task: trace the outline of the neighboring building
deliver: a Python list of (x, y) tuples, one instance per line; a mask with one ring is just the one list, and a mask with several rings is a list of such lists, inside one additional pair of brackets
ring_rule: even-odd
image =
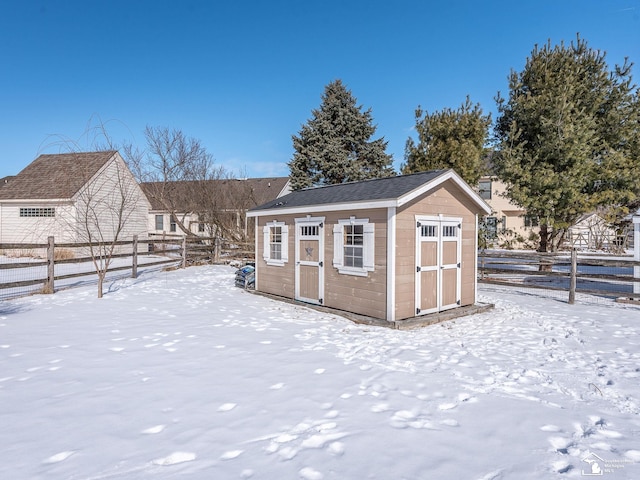
[(590, 213), (581, 216), (568, 230), (567, 241), (570, 246), (580, 249), (598, 250), (609, 249), (615, 246), (615, 242), (619, 240), (616, 231), (606, 221), (603, 217), (596, 213)]
[(41, 155), (18, 174), (0, 186), (0, 243), (46, 243), (48, 236), (54, 236), (56, 243), (86, 242), (88, 235), (101, 235), (105, 241), (111, 241), (118, 230), (118, 222), (122, 220), (118, 234), (119, 239), (131, 239), (133, 235), (147, 236), (147, 224), (150, 205), (122, 158), (116, 151), (90, 152)]
[(478, 215), (490, 214), (490, 207), (452, 169), (321, 187), (296, 191), (250, 210), (247, 216), (255, 219), (256, 239), (256, 290), (262, 292), (351, 312), (392, 322), (462, 306), (472, 305), (476, 303), (477, 233)]
[(477, 189), (479, 194), (491, 208), (491, 213), (482, 219), (482, 225), (484, 236), (489, 247), (505, 247), (516, 248), (524, 246), (528, 242), (532, 244), (531, 237), (537, 235), (539, 224), (537, 217), (527, 216), (525, 210), (513, 204), (505, 195), (506, 185), (494, 176), (484, 176), (479, 180)]
[(201, 181), (155, 182), (142, 183), (141, 186), (151, 204), (149, 215), (149, 231), (151, 235), (181, 235), (185, 233), (178, 223), (179, 222), (191, 233), (199, 236), (210, 237), (217, 235), (218, 225), (224, 224), (246, 236), (252, 236), (252, 231), (248, 233), (245, 216), (248, 209), (275, 199), (290, 192), (288, 177), (271, 177), (269, 178), (225, 179)]

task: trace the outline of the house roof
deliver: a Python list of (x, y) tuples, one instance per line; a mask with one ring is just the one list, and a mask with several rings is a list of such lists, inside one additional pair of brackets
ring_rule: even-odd
[(0, 187), (0, 200), (37, 200), (70, 199), (113, 157), (116, 151), (104, 151), (100, 152), (88, 152), (53, 154), (43, 154), (38, 157), (18, 174)]
[[(247, 195), (247, 206), (256, 206), (277, 198), (288, 192), (288, 177), (267, 177), (265, 178), (230, 179), (209, 180), (204, 182), (207, 188), (214, 189), (220, 191), (220, 208), (237, 208), (236, 197), (231, 193)], [(196, 181), (179, 181), (175, 182), (168, 182), (163, 192), (163, 182), (145, 182), (140, 185), (148, 198), (154, 211), (161, 211), (165, 209), (160, 197), (161, 194), (169, 197), (168, 202), (177, 207), (178, 211), (185, 213), (195, 207), (189, 203), (193, 200), (193, 189)]]
[(0, 187), (2, 187), (8, 184), (15, 176), (8, 176), (0, 178)]
[(491, 209), (477, 193), (452, 170), (448, 169), (405, 175), (303, 189), (265, 203), (249, 211), (248, 215), (253, 216), (286, 211), (307, 210), (311, 207), (317, 207), (317, 209), (332, 210), (400, 206), (408, 202), (448, 180), (452, 180), (456, 184), (478, 205), (480, 210), (490, 213)]

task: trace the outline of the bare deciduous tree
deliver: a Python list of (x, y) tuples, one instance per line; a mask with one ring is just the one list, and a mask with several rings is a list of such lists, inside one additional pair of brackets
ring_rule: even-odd
[(109, 162), (102, 174), (88, 182), (78, 194), (76, 205), (75, 229), (78, 241), (87, 244), (87, 248), (98, 277), (98, 297), (102, 298), (104, 281), (118, 248), (118, 243), (122, 240), (130, 240), (133, 235), (139, 233), (130, 227), (136, 224), (145, 224), (148, 208), (139, 187), (127, 167), (118, 154), (114, 152), (115, 158)]
[(178, 228), (186, 235), (194, 236), (188, 221), (194, 213), (205, 214), (203, 206), (207, 204), (211, 194), (208, 190), (208, 183), (214, 180), (229, 178), (223, 167), (215, 165), (213, 158), (197, 139), (185, 136), (182, 131), (163, 127), (148, 127), (144, 131), (147, 144), (147, 150), (141, 150), (130, 145), (124, 148), (125, 158), (135, 176), (144, 186), (145, 192), (152, 202), (161, 205), (162, 210), (168, 212)]
[(211, 237), (220, 237), (230, 241), (241, 242), (246, 241), (245, 211), (256, 203), (251, 201), (253, 193), (248, 182), (235, 179), (233, 175), (223, 167), (215, 164), (213, 157), (206, 150), (199, 140), (185, 136), (182, 131), (163, 127), (148, 127), (144, 130), (148, 148), (142, 151), (129, 145), (124, 151), (126, 159), (134, 174), (143, 185), (145, 192), (151, 201), (168, 213), (179, 231), (188, 236), (195, 236), (199, 233)]

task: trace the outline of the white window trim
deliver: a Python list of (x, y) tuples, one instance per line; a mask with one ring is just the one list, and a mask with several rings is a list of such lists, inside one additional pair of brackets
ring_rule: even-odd
[[(374, 271), (375, 265), (375, 260), (374, 256), (375, 248), (374, 240), (375, 238), (375, 223), (369, 223), (369, 218), (359, 219), (350, 216), (350, 219), (339, 220), (334, 226), (333, 232), (334, 236), (334, 251), (333, 266), (338, 269), (340, 274), (360, 276), (368, 276), (368, 272)], [(361, 268), (344, 266), (344, 225), (363, 225), (363, 267)]]
[[(270, 222), (267, 222), (263, 228), (263, 257), (267, 265), (278, 266), (284, 266), (288, 261), (288, 226), (283, 222), (274, 221)], [(270, 259), (271, 251), (270, 247), (271, 229), (272, 227), (281, 227), (281, 259)]]

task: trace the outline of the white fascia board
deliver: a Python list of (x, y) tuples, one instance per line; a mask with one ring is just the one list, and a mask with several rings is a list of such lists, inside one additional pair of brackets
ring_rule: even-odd
[(393, 199), (391, 200), (384, 200), (356, 202), (333, 204), (321, 204), (286, 208), (288, 207), (281, 207), (270, 209), (251, 211), (247, 212), (247, 217), (276, 216), (279, 215), (302, 214), (306, 214), (337, 211), (346, 211), (370, 209), (385, 208), (393, 207), (397, 206), (397, 201)]
[(464, 191), (467, 196), (484, 211), (487, 215), (491, 213), (491, 207), (457, 174), (452, 170), (448, 170), (448, 171), (437, 177), (431, 181), (408, 193), (399, 198), (397, 204), (400, 207), (442, 184), (447, 181), (451, 180)]
[(27, 198), (25, 199), (1, 199), (0, 203), (7, 204), (68, 204), (73, 204), (73, 198), (46, 199), (36, 198)]

